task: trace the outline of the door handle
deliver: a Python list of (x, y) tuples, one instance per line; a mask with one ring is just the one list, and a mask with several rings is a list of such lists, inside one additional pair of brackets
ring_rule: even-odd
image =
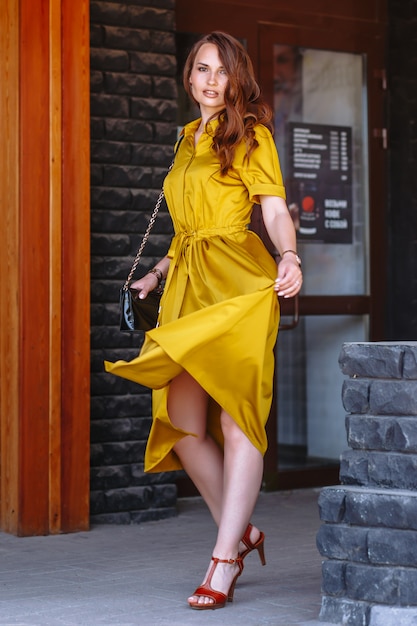
[[(298, 294), (291, 299), (281, 300), (280, 301), (281, 314), (286, 316), (291, 315), (293, 319), (289, 322), (284, 324), (280, 322), (279, 327), (279, 331), (287, 330), (291, 330), (295, 328), (298, 324), (299, 320), (299, 298)], [(292, 304), (291, 311), (287, 310), (290, 308), (290, 303)]]

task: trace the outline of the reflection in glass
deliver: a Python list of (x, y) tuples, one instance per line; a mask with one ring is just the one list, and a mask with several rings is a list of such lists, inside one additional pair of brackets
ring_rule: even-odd
[[(279, 153), (287, 190), (287, 200), (297, 231), (297, 246), (303, 261), (304, 280), (302, 295), (366, 295), (368, 291), (368, 175), (365, 64), (361, 55), (277, 44), (273, 46), (275, 140)], [(343, 342), (367, 340), (367, 316), (303, 316), (296, 330), (279, 334), (277, 355), (277, 389), (279, 470), (312, 467), (338, 463), (341, 452), (347, 447), (341, 393), (343, 378), (338, 367), (338, 358)]]
[[(275, 138), (286, 183), (288, 204), (297, 228), (300, 251), (307, 267), (303, 289), (304, 295), (363, 295), (369, 292), (367, 247), (368, 237), (368, 186), (366, 110), (366, 92), (364, 87), (365, 69), (362, 55), (304, 48), (277, 44), (273, 46)], [(305, 172), (306, 176), (302, 179), (299, 170), (294, 180), (294, 159), (298, 156), (298, 165), (310, 155), (311, 169)], [(344, 205), (349, 213), (349, 233), (344, 232)], [(306, 145), (302, 155), (302, 133), (311, 135), (310, 146)], [(319, 222), (323, 229), (321, 235), (313, 224), (315, 215), (319, 215)], [(321, 160), (321, 168), (314, 179), (314, 159)], [(341, 193), (342, 174), (348, 176), (345, 180), (345, 194)], [(327, 231), (323, 228), (326, 219)]]

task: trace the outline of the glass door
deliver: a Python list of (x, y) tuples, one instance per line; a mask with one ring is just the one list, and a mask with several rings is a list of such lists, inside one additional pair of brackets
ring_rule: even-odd
[(304, 283), (300, 297), (300, 321), (294, 330), (279, 333), (276, 355), (276, 396), (269, 431), (270, 443), (265, 476), (266, 487), (278, 488), (337, 482), (340, 454), (347, 447), (341, 393), (343, 379), (337, 362), (343, 342), (367, 341), (369, 336), (370, 291), (369, 270), (369, 187), (367, 73), (367, 57), (361, 52), (323, 49), (309, 32), (305, 37), (313, 42), (309, 45), (299, 45), (300, 31), (288, 38), (288, 32), (275, 26), (262, 26), (260, 38), (260, 82), (274, 109), (275, 137), (287, 190), (287, 202), (296, 227), (298, 249), (303, 262)]

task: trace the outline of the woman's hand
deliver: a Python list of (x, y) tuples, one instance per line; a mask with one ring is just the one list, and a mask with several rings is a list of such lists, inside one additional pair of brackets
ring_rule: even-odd
[(149, 293), (157, 288), (160, 284), (161, 280), (167, 276), (170, 263), (170, 259), (166, 256), (158, 262), (156, 266), (152, 269), (143, 277), (133, 282), (130, 286), (131, 289), (138, 291), (138, 297), (141, 299), (145, 299)]
[(139, 299), (145, 299), (150, 292), (157, 288), (159, 284), (158, 278), (154, 273), (149, 273), (144, 276), (138, 280), (134, 281), (130, 286), (131, 289), (138, 291), (138, 295)]
[(278, 273), (274, 288), (278, 296), (286, 298), (294, 297), (300, 291), (302, 283), (302, 273), (299, 265), (295, 258), (291, 260), (290, 255), (285, 255), (278, 264)]
[(300, 290), (302, 282), (302, 274), (299, 259), (296, 252), (296, 233), (293, 221), (291, 217), (285, 201), (282, 197), (274, 196), (260, 196), (260, 200), (262, 209), (263, 220), (269, 236), (278, 251), (283, 255), (278, 265), (278, 273), (274, 288), (278, 296), (286, 298), (294, 297)]

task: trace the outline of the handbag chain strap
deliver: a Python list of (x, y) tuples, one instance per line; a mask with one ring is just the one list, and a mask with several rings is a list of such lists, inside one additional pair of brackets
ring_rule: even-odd
[[(151, 231), (155, 223), (157, 215), (164, 197), (164, 190), (162, 189), (160, 193), (148, 223), (147, 227), (130, 271), (126, 280), (123, 287), (123, 291), (127, 291), (132, 280), (134, 274), (139, 263), (145, 246), (148, 240)], [(178, 151), (179, 145), (182, 139), (183, 135), (182, 135), (179, 140), (175, 151), (174, 158), (171, 164), (168, 169), (167, 174), (170, 172), (173, 167), (175, 159), (176, 152)]]
[(143, 250), (148, 240), (150, 232), (153, 227), (161, 204), (164, 197), (164, 192), (163, 189), (160, 193), (154, 209), (151, 216), (144, 235), (141, 243), (132, 266), (123, 288), (124, 291), (127, 291), (130, 283), (142, 256)]

